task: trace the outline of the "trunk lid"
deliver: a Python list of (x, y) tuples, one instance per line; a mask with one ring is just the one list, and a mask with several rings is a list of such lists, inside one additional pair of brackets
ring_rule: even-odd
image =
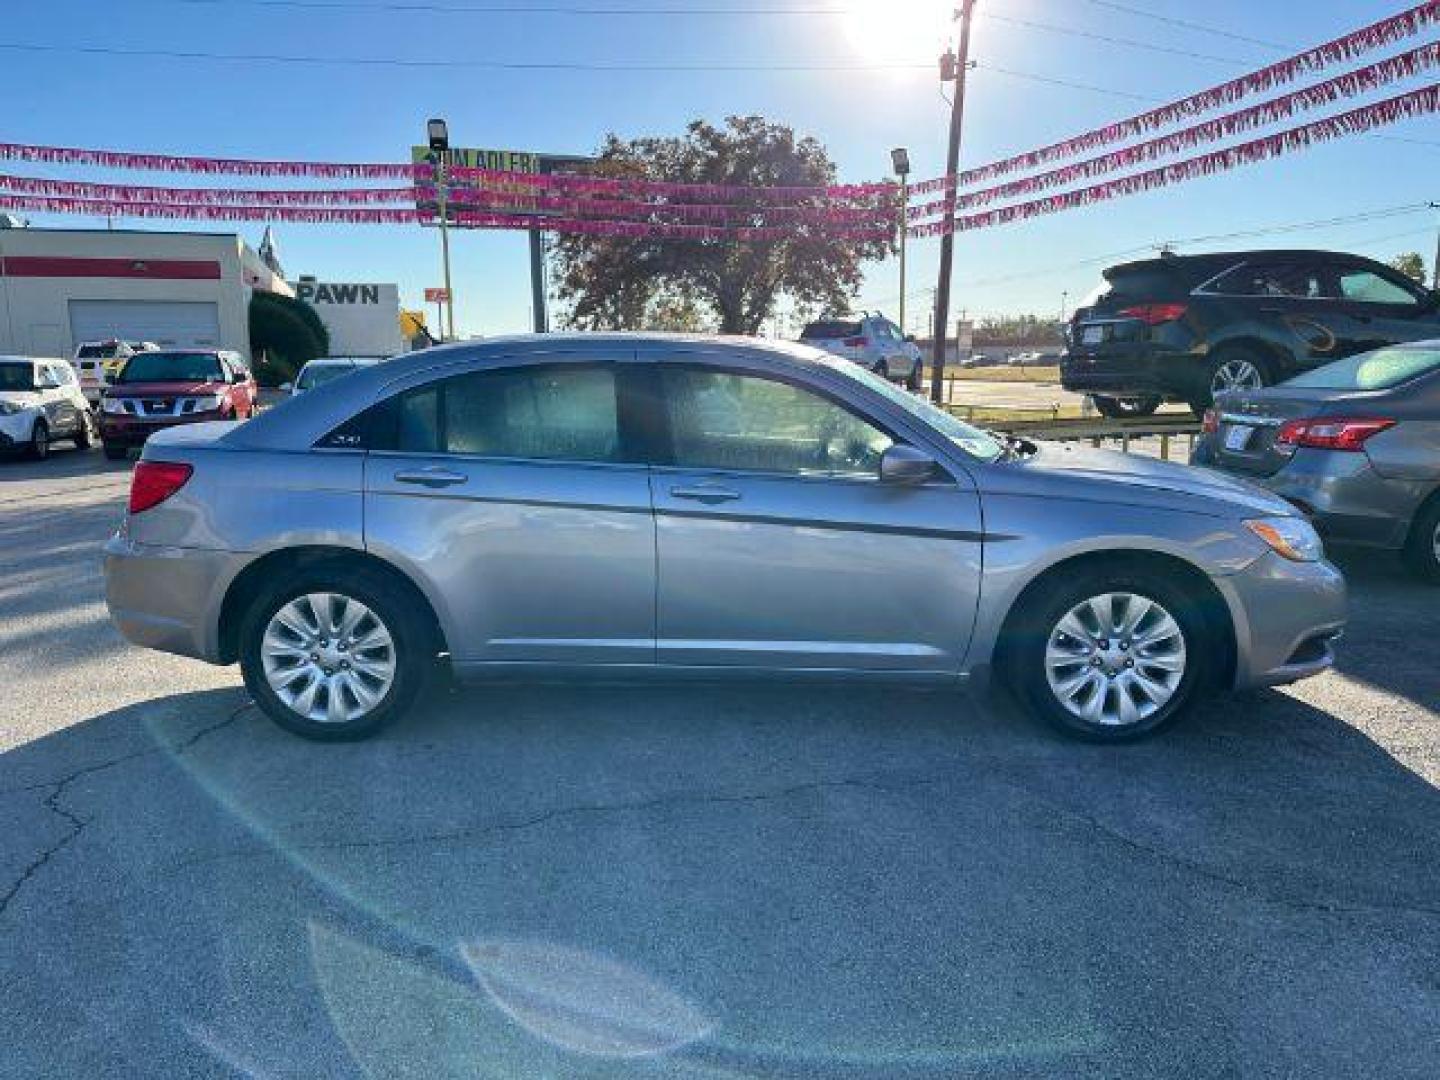
[(1219, 395), (1215, 404), (1219, 425), (1214, 437), (1214, 462), (1221, 469), (1254, 476), (1270, 476), (1284, 468), (1294, 457), (1293, 449), (1276, 448), (1276, 438), (1287, 421), (1353, 412), (1362, 415), (1373, 411), (1372, 400), (1376, 395), (1371, 392), (1349, 392), (1332, 389), (1290, 387), (1283, 386)]

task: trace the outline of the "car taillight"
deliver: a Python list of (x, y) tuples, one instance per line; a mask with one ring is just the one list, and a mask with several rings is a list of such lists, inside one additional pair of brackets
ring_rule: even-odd
[(862, 336), (844, 339), (843, 343), (846, 347), (855, 348), (861, 348), (867, 346), (867, 339)]
[(1301, 447), (1353, 452), (1362, 452), (1364, 443), (1373, 436), (1394, 426), (1396, 420), (1379, 418), (1345, 418), (1341, 417), (1289, 421), (1282, 426), (1275, 440), (1277, 446), (1290, 448)]
[(1120, 317), (1136, 319), (1150, 326), (1154, 326), (1179, 320), (1186, 314), (1187, 305), (1175, 303), (1163, 303), (1161, 304), (1144, 304), (1124, 308), (1118, 313)]
[(161, 504), (181, 489), (193, 474), (193, 468), (190, 464), (147, 461), (143, 460), (137, 463), (133, 472), (129, 500), (129, 512), (135, 515)]
[(1218, 411), (1212, 408), (1205, 411), (1202, 422), (1202, 431), (1206, 434), (1214, 434), (1218, 432), (1219, 428), (1219, 415)]

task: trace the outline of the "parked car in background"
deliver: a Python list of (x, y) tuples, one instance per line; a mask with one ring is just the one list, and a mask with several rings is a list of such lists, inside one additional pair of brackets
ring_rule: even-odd
[(259, 388), (240, 354), (220, 349), (141, 352), (131, 356), (102, 395), (100, 429), (106, 457), (122, 459), (131, 448), (142, 446), (153, 433), (177, 425), (207, 421), (248, 419), (254, 412)]
[(253, 699), (284, 728), (315, 739), (361, 738), (405, 711), (440, 656), (465, 680), (546, 673), (835, 676), (951, 685), (993, 669), (1035, 714), (1075, 737), (1112, 741), (1153, 732), (1219, 689), (1287, 683), (1326, 669), (1345, 618), (1344, 584), (1306, 520), (1280, 497), (1216, 473), (1120, 453), (996, 438), (854, 364), (806, 346), (701, 337), (547, 335), (441, 347), (358, 372), (241, 425), (207, 424), (158, 433), (135, 468), (127, 519), (106, 548), (107, 604), (122, 633), (141, 645), (241, 667)]
[(1321, 251), (1258, 251), (1190, 256), (1169, 256), (1112, 267), (1104, 272), (1105, 283), (1077, 309), (1069, 329), (1069, 355), (1061, 370), (1064, 388), (1093, 395), (1098, 411), (1107, 416), (1148, 415), (1166, 400), (1184, 401), (1200, 416), (1220, 392), (1272, 386), (1300, 372), (1389, 344), (1440, 337), (1440, 296), (1381, 263), (1355, 255)]
[(1273, 388), (1222, 393), (1206, 417), (1205, 433), (1196, 445), (1193, 460), (1260, 483), (1300, 508), (1329, 540), (1403, 552), (1408, 565), (1422, 578), (1440, 585), (1440, 341), (1390, 347), (1338, 361), (1303, 374)]
[(0, 356), (0, 450), (9, 451), (21, 450), (41, 459), (48, 457), (52, 442), (57, 439), (72, 439), (77, 447), (87, 450), (92, 444), (94, 428), (91, 411), (74, 370), (67, 361), (8, 356)]
[(140, 350), (123, 341), (110, 340), (80, 343), (76, 348), (73, 361), (83, 393), (92, 405), (98, 405), (102, 391), (107, 383), (123, 366), (126, 360)]
[(308, 362), (301, 370), (292, 384), (287, 384), (292, 396), (314, 389), (352, 372), (379, 363), (384, 358), (376, 357), (323, 357)]
[(130, 348), (136, 352), (153, 351), (158, 351), (162, 348), (159, 344), (148, 341), (131, 341), (126, 343)]
[(878, 314), (870, 314), (853, 319), (832, 319), (813, 322), (805, 327), (801, 336), (802, 343), (822, 349), (893, 381), (902, 382), (912, 391), (920, 389), (923, 376), (923, 358), (920, 348), (904, 335), (897, 325)]

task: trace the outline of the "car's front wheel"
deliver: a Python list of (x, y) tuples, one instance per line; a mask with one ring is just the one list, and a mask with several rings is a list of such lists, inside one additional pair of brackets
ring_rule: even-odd
[(93, 445), (95, 437), (94, 421), (88, 409), (81, 413), (78, 426), (74, 438), (74, 445), (81, 450), (89, 450)]
[(49, 428), (45, 419), (37, 418), (33, 426), (29, 450), (30, 457), (36, 460), (46, 460), (50, 455), (51, 445)]
[(1006, 644), (1008, 684), (1030, 710), (1067, 735), (1094, 741), (1125, 741), (1153, 733), (1182, 715), (1205, 682), (1210, 640), (1194, 599), (1157, 574), (1108, 571), (1085, 575), (1084, 580), (1054, 582), (1031, 600)]
[(241, 662), (245, 683), (257, 704), (281, 727), (305, 738), (321, 741), (347, 741), (371, 736), (405, 712), (421, 690), (434, 657), (430, 633), (414, 598), (382, 575), (364, 570), (320, 571), (295, 575), (271, 588), (251, 604), (240, 629)]

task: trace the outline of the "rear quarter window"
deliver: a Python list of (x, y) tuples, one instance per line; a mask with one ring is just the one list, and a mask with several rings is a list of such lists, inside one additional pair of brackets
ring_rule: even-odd
[(803, 330), (801, 336), (802, 340), (824, 340), (859, 336), (863, 333), (861, 323), (857, 322), (831, 320), (812, 323)]

